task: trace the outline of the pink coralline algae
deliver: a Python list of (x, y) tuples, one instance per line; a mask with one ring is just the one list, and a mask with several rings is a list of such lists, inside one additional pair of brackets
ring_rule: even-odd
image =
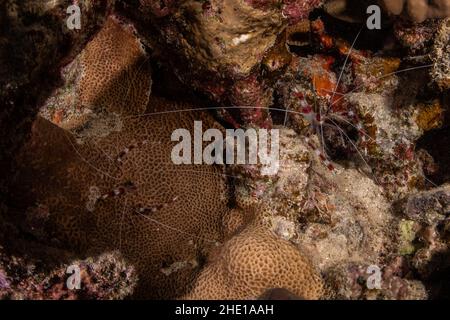
[[(62, 300), (87, 299), (123, 299), (131, 294), (137, 282), (137, 277), (133, 268), (125, 263), (117, 252), (107, 253), (95, 258), (88, 258), (84, 260), (75, 260), (65, 265), (61, 265), (50, 270), (41, 270), (41, 262), (14, 256), (8, 257), (0, 250), (0, 299), (34, 299), (39, 300), (43, 299)], [(73, 288), (69, 288), (67, 284), (72, 273), (67, 271), (69, 266), (75, 266), (80, 272), (79, 276), (80, 284)]]
[(323, 3), (323, 0), (305, 0), (307, 1), (299, 0), (283, 0), (283, 4), (282, 9), (283, 15), (288, 18), (290, 24), (294, 24), (298, 22), (303, 19), (306, 19), (311, 11), (315, 8), (319, 6)]

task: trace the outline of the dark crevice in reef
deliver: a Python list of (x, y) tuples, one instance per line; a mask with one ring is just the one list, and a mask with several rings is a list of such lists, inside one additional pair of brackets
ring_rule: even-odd
[[(384, 48), (391, 38), (393, 29), (391, 21), (386, 16), (382, 15), (382, 26), (381, 30), (375, 29), (370, 31), (366, 26), (366, 20), (348, 22), (334, 17), (321, 9), (317, 9), (311, 13), (311, 20), (316, 19), (320, 17), (324, 24), (326, 33), (336, 38), (341, 38), (351, 44), (353, 43), (359, 32), (360, 33), (355, 44), (354, 48), (358, 50), (368, 50), (376, 52)], [(367, 17), (364, 10), (363, 17)]]
[(429, 292), (429, 299), (433, 299), (446, 300), (450, 299), (450, 250), (446, 250), (446, 251), (435, 254), (433, 256), (428, 264), (428, 268), (433, 271), (431, 276), (427, 279), (423, 281), (426, 287)]
[(358, 131), (354, 127), (347, 125), (343, 124), (339, 124), (339, 127), (344, 131), (346, 136), (342, 135), (338, 128), (332, 127), (331, 123), (327, 123), (330, 125), (323, 128), (323, 132), (325, 144), (325, 149), (328, 155), (332, 161), (339, 162), (344, 161), (351, 160), (353, 156), (357, 155), (357, 152), (355, 148), (356, 142), (358, 139)]
[(187, 85), (180, 81), (172, 69), (165, 64), (158, 63), (156, 59), (151, 59), (152, 79), (152, 95), (164, 98), (168, 100), (172, 100), (176, 97), (177, 101), (181, 101), (203, 108), (208, 109), (209, 113), (225, 128), (233, 128), (230, 124), (221, 117), (218, 116), (219, 105), (208, 97), (203, 93), (188, 87)]
[(428, 132), (418, 140), (417, 145), (417, 149), (425, 149), (432, 157), (434, 161), (437, 166), (437, 171), (433, 174), (428, 177), (430, 179), (435, 183), (439, 185), (450, 182), (450, 154), (448, 149), (450, 145), (450, 125), (440, 129), (436, 129)]
[(450, 182), (450, 154), (449, 150), (450, 142), (450, 91), (448, 91), (443, 93), (441, 101), (445, 111), (443, 119), (444, 126), (440, 128), (432, 130), (424, 134), (417, 142), (416, 146), (417, 150), (424, 149), (431, 156), (434, 163), (432, 164), (434, 169), (430, 172), (425, 172), (428, 178), (436, 184), (439, 185)]

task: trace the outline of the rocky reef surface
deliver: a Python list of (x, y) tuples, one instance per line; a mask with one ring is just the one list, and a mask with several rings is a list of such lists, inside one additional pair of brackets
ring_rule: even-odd
[[(1, 23), (10, 33), (0, 35), (0, 99), (1, 161), (5, 174), (0, 183), (0, 299), (113, 299), (136, 298), (181, 299), (429, 299), (450, 297), (450, 140), (450, 34), (449, 1), (382, 1), (381, 31), (366, 28), (368, 1), (273, 0), (192, 1), (114, 0), (102, 1), (7, 1), (0, 4)], [(181, 128), (195, 137), (195, 121), (222, 134), (228, 129), (279, 130), (279, 159), (275, 172), (267, 173), (261, 164), (209, 164), (197, 162), (186, 165), (173, 164), (174, 131)], [(79, 31), (66, 28), (67, 6), (80, 5), (82, 26)], [(79, 289), (69, 286), (74, 265), (80, 274)], [(197, 148), (209, 145), (203, 140)]]

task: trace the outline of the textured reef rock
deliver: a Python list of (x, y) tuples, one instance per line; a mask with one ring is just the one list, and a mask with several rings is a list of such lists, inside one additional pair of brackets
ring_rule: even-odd
[(446, 184), (442, 186), (430, 190), (412, 194), (402, 200), (398, 205), (398, 212), (403, 219), (400, 228), (400, 238), (403, 243), (403, 254), (407, 254), (410, 258), (411, 267), (415, 270), (426, 283), (438, 283), (438, 293), (448, 291), (448, 271), (450, 268), (450, 215), (450, 186)]
[(343, 265), (338, 265), (331, 269), (328, 274), (328, 280), (332, 285), (332, 289), (334, 292), (334, 298), (339, 299), (352, 299), (379, 300), (383, 299), (388, 300), (419, 300), (427, 298), (427, 294), (426, 289), (420, 281), (408, 279), (404, 278), (407, 271), (402, 263), (402, 258), (395, 260), (383, 269), (379, 287), (368, 288), (367, 284), (370, 279), (371, 273), (367, 273), (370, 269), (370, 265), (353, 262), (347, 263)]
[(338, 167), (336, 173), (331, 173), (314, 153), (308, 152), (307, 144), (291, 129), (282, 129), (280, 136), (280, 168), (275, 176), (268, 177), (254, 176), (243, 179), (238, 179), (236, 189), (237, 204), (249, 211), (251, 207), (260, 209), (257, 219), (278, 237), (290, 241), (311, 258), (315, 265), (325, 274), (331, 272), (336, 263), (359, 260), (366, 263), (381, 264), (380, 257), (392, 250), (391, 243), (393, 236), (388, 230), (393, 221), (390, 215), (389, 202), (381, 193), (381, 189), (370, 178), (359, 172)]
[(80, 269), (80, 290), (70, 290), (66, 287), (67, 271), (67, 264), (51, 270), (43, 269), (39, 262), (26, 260), (19, 257), (5, 255), (1, 251), (0, 256), (0, 299), (8, 299), (21, 300), (25, 299), (42, 300), (58, 300), (63, 299), (67, 300), (84, 299), (123, 299), (131, 294), (137, 282), (137, 276), (132, 266), (127, 265), (122, 257), (116, 252), (103, 254), (97, 257), (70, 261), (68, 265), (77, 265)]
[[(47, 216), (45, 211), (42, 207), (29, 214), (22, 223), (12, 223), (0, 215), (0, 299), (122, 299), (130, 295), (137, 285), (137, 275), (133, 266), (126, 262), (120, 252), (103, 252), (102, 254), (80, 259), (77, 255), (70, 251), (59, 248), (55, 241), (44, 241), (44, 224)], [(66, 284), (75, 270), (68, 267), (79, 267), (80, 290), (69, 290)], [(76, 275), (71, 283), (75, 285), (78, 279)], [(26, 229), (26, 236), (23, 235)]]
[(433, 80), (441, 90), (450, 90), (450, 17), (439, 22), (437, 30), (437, 33), (431, 54), (433, 62), (432, 77)]

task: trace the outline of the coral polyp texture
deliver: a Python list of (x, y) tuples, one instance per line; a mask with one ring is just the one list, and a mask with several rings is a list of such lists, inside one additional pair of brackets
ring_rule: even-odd
[[(212, 166), (178, 166), (172, 163), (170, 156), (171, 147), (170, 136), (172, 131), (179, 127), (192, 129), (194, 119), (203, 120), (204, 124), (214, 125), (211, 118), (201, 113), (185, 113), (155, 116), (147, 117), (131, 117), (124, 121), (122, 131), (110, 133), (107, 137), (93, 138), (81, 144), (69, 133), (44, 119), (38, 118), (33, 126), (31, 139), (24, 147), (18, 159), (20, 173), (15, 179), (12, 191), (23, 204), (19, 210), (32, 215), (33, 207), (38, 204), (49, 212), (43, 227), (50, 230), (54, 237), (80, 252), (100, 252), (107, 249), (119, 249), (137, 270), (144, 297), (171, 298), (182, 292), (187, 282), (211, 248), (221, 241), (220, 221), (227, 210), (226, 186), (220, 170)], [(149, 113), (168, 109), (173, 110), (177, 106), (154, 98), (149, 103)], [(31, 182), (29, 178), (40, 176), (38, 181)], [(181, 265), (169, 273), (171, 267), (177, 264)], [(46, 141), (53, 141), (50, 146)]]
[(278, 239), (267, 230), (257, 226), (250, 226), (224, 244), (219, 253), (212, 257), (212, 261), (203, 270), (194, 284), (193, 288), (185, 298), (190, 299), (244, 299), (255, 298), (263, 294), (266, 289), (277, 287), (284, 288), (304, 299), (318, 299), (323, 295), (324, 285), (320, 276), (305, 256), (294, 246), (288, 242)]
[(83, 51), (67, 66), (63, 68), (62, 73), (65, 85), (57, 90), (46, 102), (41, 111), (42, 115), (63, 128), (80, 134), (85, 131), (89, 134), (105, 134), (105, 129), (116, 130), (119, 125), (118, 116), (123, 114), (134, 115), (142, 114), (147, 106), (151, 90), (151, 73), (147, 55), (139, 39), (135, 36), (132, 26), (119, 21), (117, 17), (110, 16), (96, 36), (91, 40)]
[(109, 18), (101, 30), (96, 36), (86, 47), (81, 57), (81, 77), (79, 85), (81, 105), (93, 108), (106, 108), (110, 111), (120, 113), (139, 114), (145, 111), (150, 93), (151, 81), (147, 59), (144, 49), (139, 40), (133, 34), (131, 30), (127, 31), (113, 18)]
[[(331, 299), (441, 299), (450, 297), (450, 199), (449, 144), (450, 24), (449, 1), (263, 0), (198, 1), (148, 0), (69, 1), (7, 1), (0, 3), (0, 98), (5, 107), (0, 109), (0, 137), (2, 176), (0, 183), (0, 299), (272, 299), (300, 300)], [(246, 134), (244, 161), (219, 161), (229, 155), (220, 138), (231, 132)], [(268, 132), (268, 151), (276, 152), (272, 171), (266, 163), (249, 161), (255, 152), (250, 138), (255, 134), (260, 149)], [(369, 29), (367, 6), (378, 4), (382, 13), (371, 17), (381, 29)], [(81, 28), (69, 28), (68, 19), (76, 19), (79, 6)]]

